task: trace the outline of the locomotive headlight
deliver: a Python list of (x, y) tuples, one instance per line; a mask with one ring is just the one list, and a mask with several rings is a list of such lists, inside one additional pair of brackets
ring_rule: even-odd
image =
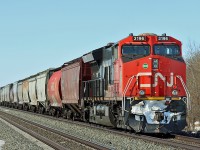
[(152, 67), (154, 68), (152, 69), (158, 69), (158, 61), (159, 63), (158, 59), (152, 59), (153, 63), (152, 61), (153, 65)]
[(144, 90), (140, 90), (139, 93), (140, 96), (144, 96), (145, 95), (145, 91)]
[(172, 93), (172, 95), (177, 96), (178, 95), (178, 91), (177, 90), (173, 90)]

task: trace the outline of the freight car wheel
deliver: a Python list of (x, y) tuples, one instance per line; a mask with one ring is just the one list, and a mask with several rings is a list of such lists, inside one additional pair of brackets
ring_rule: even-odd
[(54, 116), (55, 118), (56, 114), (56, 109), (54, 107), (52, 110), (52, 114), (51, 112), (52, 116)]
[(23, 110), (23, 106), (21, 105), (19, 105), (18, 109)]
[(67, 119), (67, 112), (66, 108), (63, 112), (63, 118), (66, 119)]
[(39, 112), (40, 114), (44, 114), (44, 108), (43, 107), (39, 107)]
[(52, 108), (50, 108), (48, 112), (48, 115), (51, 116), (52, 114)]
[(24, 107), (25, 112), (26, 111), (28, 111), (28, 106), (26, 104)]
[(38, 109), (38, 113), (40, 114), (40, 106)]
[(72, 117), (73, 114), (71, 110), (70, 109), (67, 113), (67, 119), (72, 119), (73, 115)]
[(44, 107), (41, 107), (41, 114), (44, 114)]
[(76, 115), (76, 113), (72, 113), (72, 119), (74, 122)]
[(56, 116), (58, 119), (61, 115), (60, 111), (58, 110), (57, 109)]
[(33, 112), (35, 113), (36, 112), (36, 108), (37, 107), (33, 106), (31, 107)]

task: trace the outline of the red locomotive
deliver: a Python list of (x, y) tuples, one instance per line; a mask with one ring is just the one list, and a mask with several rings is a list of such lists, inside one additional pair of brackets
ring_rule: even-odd
[[(51, 115), (55, 115), (70, 119), (79, 119), (93, 123), (133, 130), (137, 132), (156, 133), (180, 132), (186, 125), (186, 110), (190, 108), (189, 101), (190, 96), (186, 87), (186, 65), (182, 57), (181, 42), (165, 34), (161, 36), (146, 33), (138, 36), (133, 36), (132, 34), (116, 43), (110, 43), (103, 47), (94, 50), (86, 54), (81, 57), (65, 63), (62, 67), (55, 69), (50, 69), (15, 83), (1, 88), (1, 104), (28, 109), (42, 113), (47, 112)], [(14, 96), (24, 92), (29, 92), (30, 99), (25, 101), (26, 98)], [(13, 94), (12, 98), (8, 96)]]

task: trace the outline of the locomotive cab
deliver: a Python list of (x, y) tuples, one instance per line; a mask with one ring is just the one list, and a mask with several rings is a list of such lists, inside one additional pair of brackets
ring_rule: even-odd
[(119, 94), (123, 97), (122, 104), (122, 116), (124, 116), (124, 122), (126, 127), (133, 129), (138, 132), (161, 133), (174, 132), (181, 131), (186, 125), (186, 109), (189, 109), (189, 94), (186, 87), (186, 65), (182, 57), (181, 42), (169, 36), (164, 35), (160, 36), (153, 34), (142, 34), (138, 36), (131, 35), (119, 42), (119, 56), (120, 60), (119, 63), (121, 67), (121, 72), (116, 75), (122, 85)]

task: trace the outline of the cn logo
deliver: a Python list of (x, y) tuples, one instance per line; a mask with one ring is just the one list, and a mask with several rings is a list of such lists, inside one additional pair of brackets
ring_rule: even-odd
[[(156, 87), (158, 84), (158, 78), (159, 78), (164, 82), (166, 82), (167, 87), (172, 87), (174, 82), (174, 74), (172, 73), (170, 73), (170, 80), (169, 84), (166, 80), (166, 77), (161, 74), (162, 73), (157, 72), (154, 76), (154, 84), (153, 82), (152, 87)], [(150, 76), (153, 74), (150, 72), (142, 72), (137, 74), (137, 80), (139, 76)], [(140, 84), (140, 87), (151, 87), (151, 84)]]

